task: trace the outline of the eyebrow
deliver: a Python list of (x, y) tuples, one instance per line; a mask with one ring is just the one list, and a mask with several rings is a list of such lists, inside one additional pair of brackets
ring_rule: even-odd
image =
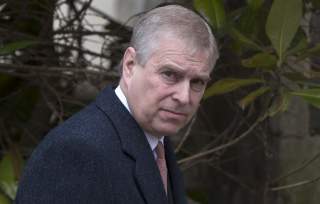
[[(163, 64), (159, 70), (161, 69), (165, 69), (166, 68), (171, 69), (177, 72), (182, 75), (185, 75), (186, 70), (172, 64)], [(211, 79), (210, 75), (204, 74), (196, 74), (196, 76), (194, 76), (202, 79), (206, 81), (207, 82), (211, 80)]]
[(205, 76), (203, 75), (204, 76), (199, 76), (204, 80), (205, 80), (206, 83), (210, 81), (211, 79), (211, 77), (206, 75)]

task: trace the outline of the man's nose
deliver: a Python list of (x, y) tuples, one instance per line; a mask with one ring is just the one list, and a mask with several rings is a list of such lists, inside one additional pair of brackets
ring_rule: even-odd
[(182, 82), (177, 85), (175, 92), (173, 96), (174, 100), (178, 101), (180, 104), (184, 105), (189, 103), (190, 101), (190, 84), (187, 82)]

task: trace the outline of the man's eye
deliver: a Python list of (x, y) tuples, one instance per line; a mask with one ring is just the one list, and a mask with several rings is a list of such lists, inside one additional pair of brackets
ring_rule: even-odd
[(161, 73), (162, 77), (168, 81), (170, 82), (174, 82), (178, 80), (178, 77), (176, 73), (171, 71), (165, 71)]
[(192, 90), (199, 92), (199, 91), (203, 91), (205, 88), (207, 83), (203, 80), (201, 79), (194, 79), (190, 82), (191, 84), (190, 85)]

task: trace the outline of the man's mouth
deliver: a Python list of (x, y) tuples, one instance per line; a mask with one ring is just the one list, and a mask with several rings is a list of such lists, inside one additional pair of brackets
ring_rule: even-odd
[(165, 114), (165, 116), (166, 116), (173, 119), (177, 119), (179, 120), (187, 118), (188, 114), (184, 112), (172, 110), (170, 109), (161, 109), (161, 112), (162, 110)]

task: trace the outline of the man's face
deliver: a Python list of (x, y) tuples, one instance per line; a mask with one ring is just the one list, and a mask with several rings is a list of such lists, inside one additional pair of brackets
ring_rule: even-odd
[(147, 132), (156, 136), (172, 135), (188, 123), (196, 111), (198, 107), (208, 81), (211, 69), (208, 64), (208, 53), (203, 51), (199, 52), (192, 52), (182, 40), (172, 39), (159, 40), (159, 45), (149, 58), (143, 67), (137, 62), (135, 50), (132, 47), (127, 49), (124, 59), (124, 71), (123, 76), (126, 85), (125, 92), (131, 112), (138, 123)]

